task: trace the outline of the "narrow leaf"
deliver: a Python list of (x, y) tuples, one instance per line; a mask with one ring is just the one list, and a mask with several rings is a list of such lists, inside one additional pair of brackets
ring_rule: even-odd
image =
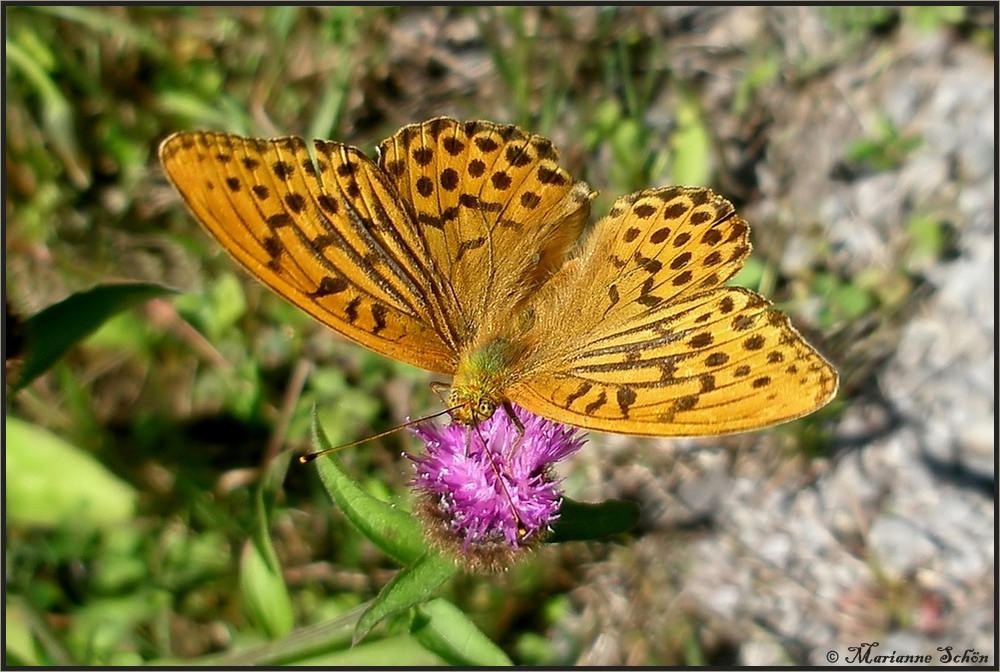
[(425, 600), (457, 571), (454, 561), (436, 554), (429, 553), (414, 564), (401, 570), (382, 590), (371, 605), (358, 621), (353, 639), (355, 644), (363, 639), (382, 620), (420, 603)]
[(131, 485), (115, 476), (91, 455), (44, 429), (12, 416), (6, 416), (5, 421), (5, 500), (7, 522), (48, 527), (64, 525), (106, 527), (129, 519), (134, 515), (138, 494)]
[(453, 666), (513, 666), (512, 660), (482, 632), (458, 607), (446, 600), (438, 598), (418, 607), (411, 631), (423, 646)]
[(442, 665), (443, 661), (425, 648), (409, 634), (404, 634), (361, 644), (352, 648), (295, 660), (293, 664), (317, 668), (338, 668), (355, 669), (372, 666), (383, 669), (388, 667), (423, 668)]
[(57, 361), (74, 345), (88, 336), (114, 315), (151, 299), (177, 293), (177, 291), (160, 285), (147, 283), (101, 284), (88, 290), (76, 293), (28, 318), (24, 324), (26, 347), (23, 365), (15, 389), (20, 389), (42, 374)]
[(270, 537), (270, 513), (277, 492), (281, 487), (291, 454), (286, 451), (271, 461), (260, 481), (255, 498), (255, 528), (251, 539), (246, 542), (240, 561), (240, 587), (243, 607), (249, 619), (256, 624), (272, 639), (283, 637), (290, 632), (294, 624), (294, 616), (291, 598), (284, 581), (279, 560)]
[(677, 127), (671, 138), (673, 153), (672, 181), (676, 184), (705, 184), (710, 181), (712, 148), (711, 134), (704, 120), (704, 115), (696, 98), (689, 95), (683, 98), (676, 111)]
[(239, 579), (242, 609), (248, 619), (262, 629), (269, 638), (276, 639), (289, 633), (294, 623), (291, 601), (280, 572), (275, 572), (267, 560), (266, 556), (252, 540), (246, 540), (240, 560)]
[[(421, 525), (411, 514), (373, 497), (361, 489), (346, 473), (341, 462), (333, 453), (316, 461), (320, 476), (331, 497), (344, 512), (350, 522), (380, 549), (404, 565), (413, 562), (425, 554), (427, 550)], [(328, 449), (330, 445), (322, 427), (314, 414), (313, 421), (313, 446), (316, 451)]]
[(560, 511), (560, 517), (553, 525), (553, 534), (547, 541), (554, 544), (569, 541), (596, 540), (608, 536), (628, 532), (638, 521), (641, 509), (636, 503), (623, 500), (608, 500), (597, 504), (583, 503), (564, 498)]

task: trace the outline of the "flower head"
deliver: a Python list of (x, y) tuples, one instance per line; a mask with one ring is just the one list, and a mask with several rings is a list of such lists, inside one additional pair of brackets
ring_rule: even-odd
[(568, 457), (583, 445), (583, 436), (578, 430), (544, 419), (518, 407), (512, 408), (524, 432), (501, 407), (489, 420), (470, 427), (460, 425), (415, 427), (412, 431), (427, 445), (424, 455), (410, 456), (416, 472), (411, 484), (422, 494), (419, 509), (426, 519), (431, 536), (442, 546), (467, 559), (473, 567), (496, 570), (507, 566), (519, 551), (538, 542), (557, 518), (561, 501), (560, 480), (555, 478), (550, 465)]

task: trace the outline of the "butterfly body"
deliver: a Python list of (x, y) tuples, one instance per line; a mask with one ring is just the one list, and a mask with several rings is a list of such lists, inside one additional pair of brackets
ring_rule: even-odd
[(452, 414), (453, 420), (459, 424), (470, 425), (489, 419), (500, 405), (507, 401), (506, 392), (510, 387), (524, 353), (523, 343), (519, 344), (505, 337), (498, 337), (489, 341), (481, 347), (470, 351), (461, 359), (454, 377), (448, 402), (455, 410)]
[(250, 274), (340, 334), (381, 354), (452, 377), (453, 420), (466, 425), (482, 422), (507, 401), (564, 424), (618, 433), (669, 436), (713, 435), (744, 431), (801, 417), (827, 403), (837, 391), (838, 374), (766, 299), (748, 290), (724, 285), (740, 269), (750, 250), (747, 226), (728, 201), (704, 188), (672, 187), (646, 190), (618, 199), (606, 216), (583, 235), (594, 193), (559, 167), (552, 142), (512, 126), (440, 118), (407, 126), (379, 145), (377, 161), (345, 144), (316, 140), (311, 151), (299, 137), (263, 140), (213, 133), (178, 133), (164, 141), (159, 154), (167, 174), (197, 219)]

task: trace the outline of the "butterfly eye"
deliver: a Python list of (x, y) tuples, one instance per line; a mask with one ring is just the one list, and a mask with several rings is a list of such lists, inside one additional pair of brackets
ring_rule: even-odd
[(495, 404), (491, 401), (487, 399), (480, 399), (476, 405), (476, 414), (480, 420), (484, 420), (488, 419), (492, 416), (495, 409)]

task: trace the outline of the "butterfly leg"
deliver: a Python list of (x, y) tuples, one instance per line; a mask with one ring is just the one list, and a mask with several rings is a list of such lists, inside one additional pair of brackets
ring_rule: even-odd
[(503, 407), (505, 412), (516, 428), (518, 433), (518, 437), (514, 444), (511, 448), (508, 455), (508, 459), (512, 459), (517, 452), (524, 438), (525, 432), (525, 427), (516, 414), (509, 401), (503, 401)]
[(525, 433), (525, 428), (523, 424), (517, 416), (510, 402), (505, 400), (502, 405), (507, 415), (516, 427), (518, 431), (519, 437), (523, 437)]
[(442, 402), (447, 403), (448, 401), (446, 395), (442, 394), (442, 391), (450, 389), (450, 386), (446, 383), (439, 381), (431, 381), (430, 386), (431, 390), (437, 395)]

